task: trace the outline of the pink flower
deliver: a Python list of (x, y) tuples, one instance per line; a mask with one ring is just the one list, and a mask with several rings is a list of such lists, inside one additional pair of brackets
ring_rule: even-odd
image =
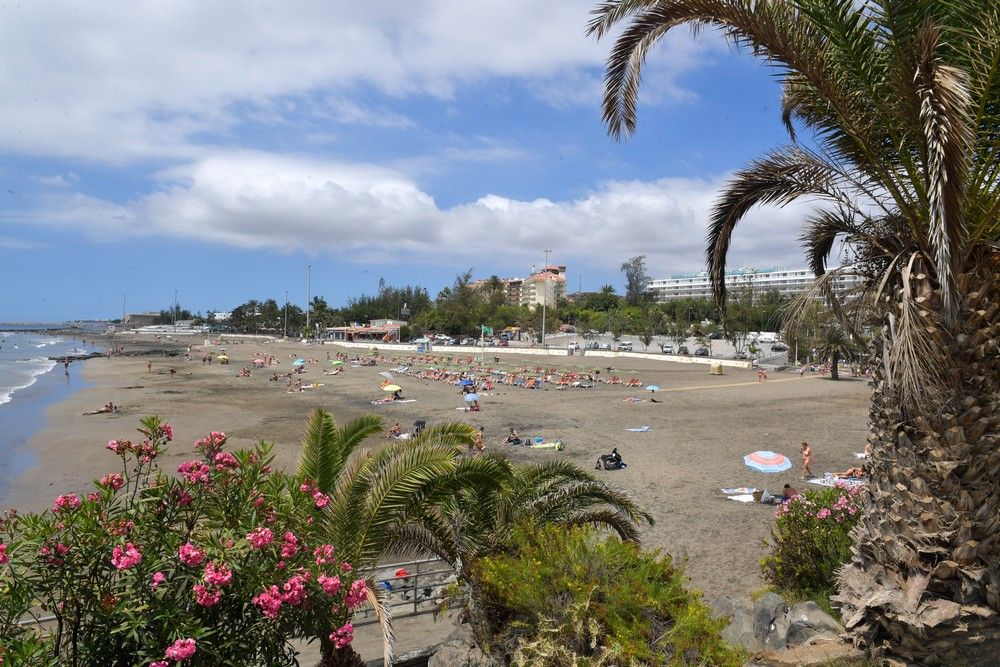
[(340, 649), (349, 645), (353, 640), (353, 628), (352, 624), (348, 622), (343, 625), (332, 632), (329, 637), (330, 641), (334, 643), (335, 648)]
[(252, 550), (253, 549), (261, 549), (270, 544), (273, 540), (273, 533), (269, 528), (261, 526), (250, 531), (246, 536)]
[(183, 488), (179, 487), (175, 487), (172, 492), (179, 507), (184, 507), (190, 504), (193, 500), (193, 496)]
[(189, 542), (180, 547), (178, 553), (178, 557), (183, 564), (189, 566), (197, 566), (204, 560), (205, 552), (199, 549)]
[(92, 493), (88, 493), (86, 497), (88, 501), (97, 503), (100, 499), (100, 497), (99, 493), (95, 492), (90, 492)]
[(282, 547), (281, 550), (281, 554), (282, 558), (291, 558), (297, 553), (299, 548), (298, 543), (298, 538), (290, 530), (284, 534)]
[(345, 602), (349, 609), (358, 605), (367, 598), (367, 590), (365, 581), (361, 579), (353, 581), (345, 598)]
[(193, 587), (197, 604), (206, 607), (211, 607), (218, 603), (222, 594), (221, 590), (215, 589), (211, 589), (201, 584), (196, 584)]
[(0, 564), (6, 564), (9, 562), (9, 558), (7, 554), (8, 545), (0, 543)]
[(112, 563), (118, 570), (124, 570), (136, 566), (142, 559), (142, 555), (132, 543), (127, 542), (124, 549), (120, 545), (116, 545), (113, 550)]
[(308, 494), (312, 493), (313, 488), (311, 483), (307, 480), (300, 485), (299, 490), (304, 494)]
[(214, 562), (209, 562), (206, 566), (204, 576), (204, 581), (209, 584), (215, 586), (228, 586), (232, 581), (233, 575), (231, 569), (224, 563), (215, 564)]
[(301, 575), (295, 575), (288, 580), (282, 587), (282, 601), (293, 606), (299, 606), (306, 600), (306, 589), (305, 584), (308, 577)]
[(57, 497), (54, 502), (52, 509), (53, 512), (60, 512), (75, 509), (80, 506), (82, 502), (80, 498), (77, 494), (65, 494)]
[(118, 473), (110, 473), (105, 475), (100, 479), (99, 484), (100, 486), (111, 489), (115, 491), (119, 490), (124, 484), (124, 478)]
[(162, 661), (155, 661), (150, 663), (148, 667), (169, 667), (169, 662), (164, 660)]
[(168, 660), (182, 661), (191, 658), (195, 654), (197, 649), (195, 639), (190, 638), (176, 640), (171, 646), (166, 649), (165, 656)]
[(239, 462), (233, 454), (229, 452), (222, 452), (215, 455), (214, 460), (216, 470), (221, 471), (228, 468), (234, 469), (239, 467)]
[(151, 578), (150, 587), (155, 590), (157, 588), (163, 583), (165, 583), (166, 578), (162, 571), (158, 571), (153, 574)]
[(831, 515), (831, 511), (827, 508), (821, 508), (816, 514), (817, 519), (825, 519)]
[(338, 575), (332, 577), (322, 574), (316, 579), (326, 594), (331, 596), (335, 595), (339, 592), (341, 585), (341, 581)]
[(330, 500), (328, 496), (320, 491), (318, 490), (314, 492), (313, 496), (316, 507), (321, 509), (328, 505)]
[(160, 427), (160, 431), (165, 440), (170, 441), (173, 439), (174, 433), (172, 426), (168, 424), (164, 424)]
[(313, 554), (317, 565), (321, 565), (334, 562), (334, 547), (330, 544), (326, 544), (315, 548)]
[(341, 571), (346, 573), (352, 571), (352, 566), (347, 562), (343, 562), (340, 566)]
[(182, 463), (178, 468), (178, 472), (191, 484), (208, 483), (211, 470), (208, 465), (200, 461), (193, 460)]
[(260, 607), (264, 616), (270, 619), (274, 619), (278, 616), (282, 602), (282, 596), (276, 585), (273, 585), (252, 599), (253, 603)]
[(106, 446), (107, 449), (115, 453), (119, 453), (120, 447), (121, 449), (121, 444), (116, 440), (110, 440)]

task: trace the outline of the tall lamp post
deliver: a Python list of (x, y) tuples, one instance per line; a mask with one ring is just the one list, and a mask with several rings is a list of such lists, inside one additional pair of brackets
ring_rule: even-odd
[(283, 338), (287, 339), (288, 310), (288, 290), (285, 290), (284, 316)]
[(307, 306), (305, 335), (307, 336), (310, 329), (311, 301), (311, 263), (307, 267)]
[[(543, 312), (541, 343), (544, 348), (545, 347), (546, 327), (546, 310), (548, 298), (548, 280), (547, 279), (542, 283), (543, 287), (543, 300), (542, 298)], [(543, 267), (543, 274), (547, 273), (548, 261), (548, 257), (552, 250), (544, 250), (545, 260)]]
[(175, 289), (174, 297), (173, 320), (173, 328), (175, 334), (177, 329), (178, 294), (178, 290)]

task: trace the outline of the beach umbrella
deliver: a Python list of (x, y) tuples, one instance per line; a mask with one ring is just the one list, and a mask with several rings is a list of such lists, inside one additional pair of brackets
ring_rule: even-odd
[(650, 385), (644, 388), (646, 389), (646, 390), (651, 392), (655, 392), (660, 390), (660, 387), (657, 385)]
[(464, 395), (464, 400), (467, 402), (471, 402), (476, 401), (479, 399), (479, 395), (476, 393), (472, 393)]
[(749, 468), (766, 473), (781, 472), (790, 469), (792, 465), (791, 461), (785, 456), (781, 454), (765, 450), (760, 450), (744, 456), (744, 462)]
[(389, 393), (393, 393), (401, 390), (402, 388), (398, 385), (393, 384), (389, 384), (382, 387), (382, 390)]
[(473, 380), (469, 379), (462, 379), (459, 383), (460, 385), (465, 386), (470, 386), (475, 384)]
[(343, 365), (345, 363), (341, 360), (332, 360), (331, 362), (330, 360), (330, 365), (335, 367)]
[(294, 361), (292, 365), (298, 366), (302, 366), (306, 363), (304, 359), (300, 358)]
[(389, 380), (393, 380), (394, 376), (389, 372), (387, 371), (383, 371), (378, 373), (379, 375), (384, 377), (388, 379)]

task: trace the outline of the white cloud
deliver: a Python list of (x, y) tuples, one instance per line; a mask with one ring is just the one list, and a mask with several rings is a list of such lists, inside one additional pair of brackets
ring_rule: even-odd
[[(462, 85), (509, 77), (528, 82), (538, 95), (554, 103), (593, 103), (599, 92), (596, 76), (610, 46), (584, 37), (591, 4), (573, 0), (415, 0), (405, 3), (379, 1), (346, 3), (312, 0), (291, 5), (256, 0), (234, 3), (177, 0), (167, 3), (110, 1), (99, 3), (58, 4), (40, 1), (7, 6), (0, 16), (0, 125), (0, 150), (17, 153), (79, 157), (115, 165), (150, 157), (191, 161), (205, 154), (197, 143), (206, 135), (226, 133), (244, 120), (276, 122), (295, 113), (293, 97), (341, 99), (332, 112), (344, 122), (406, 127), (413, 120), (389, 109), (370, 109), (350, 99), (362, 87), (393, 96), (429, 95), (447, 99)], [(654, 71), (642, 93), (649, 99), (670, 100), (687, 94), (676, 85), (677, 77), (695, 65), (705, 47), (680, 34), (681, 39), (668, 38), (650, 62)]]
[[(406, 174), (384, 167), (253, 152), (217, 154), (161, 173), (164, 187), (123, 206), (79, 195), (51, 196), (33, 215), (6, 216), (10, 222), (31, 222), (81, 228), (101, 239), (122, 239), (134, 234), (161, 235), (246, 248), (280, 251), (305, 250), (351, 261), (431, 262), (450, 265), (522, 263), (545, 247), (553, 250), (556, 261), (611, 267), (636, 254), (645, 254), (652, 274), (703, 268), (705, 226), (712, 203), (725, 180), (670, 178), (653, 181), (606, 182), (578, 199), (522, 201), (492, 194), (444, 210)], [(754, 211), (736, 234), (729, 263), (801, 264), (796, 229), (805, 207)]]

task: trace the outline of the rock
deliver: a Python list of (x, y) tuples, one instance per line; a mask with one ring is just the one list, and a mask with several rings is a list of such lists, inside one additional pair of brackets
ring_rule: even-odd
[(740, 600), (722, 596), (711, 601), (710, 606), (715, 617), (729, 619), (729, 624), (721, 633), (722, 639), (733, 646), (741, 646), (752, 652), (761, 651), (765, 646), (754, 636), (754, 618), (752, 605), (747, 600)]
[(849, 643), (833, 636), (826, 636), (820, 635), (812, 638), (802, 645), (782, 651), (767, 651), (754, 655), (750, 664), (762, 667), (804, 667), (826, 665), (832, 663), (839, 665), (864, 664), (865, 656), (861, 651)]
[(837, 636), (845, 632), (844, 627), (814, 602), (808, 601), (793, 605), (787, 614), (789, 625), (787, 635), (787, 642), (789, 646), (797, 646), (804, 643), (813, 636), (824, 634), (828, 635)]
[(789, 629), (790, 623), (787, 613), (782, 613), (776, 617), (772, 623), (769, 631), (762, 642), (765, 649), (778, 650), (785, 650), (788, 646), (787, 636)]
[[(788, 605), (782, 597), (772, 592), (768, 592), (755, 602), (753, 612), (753, 630), (755, 638), (764, 643), (775, 629), (775, 620), (785, 615), (788, 610)], [(784, 629), (787, 631), (787, 624)]]
[(455, 629), (430, 658), (427, 663), (428, 667), (493, 667), (496, 663), (481, 651), (475, 643), (471, 629), (468, 624), (462, 624)]

